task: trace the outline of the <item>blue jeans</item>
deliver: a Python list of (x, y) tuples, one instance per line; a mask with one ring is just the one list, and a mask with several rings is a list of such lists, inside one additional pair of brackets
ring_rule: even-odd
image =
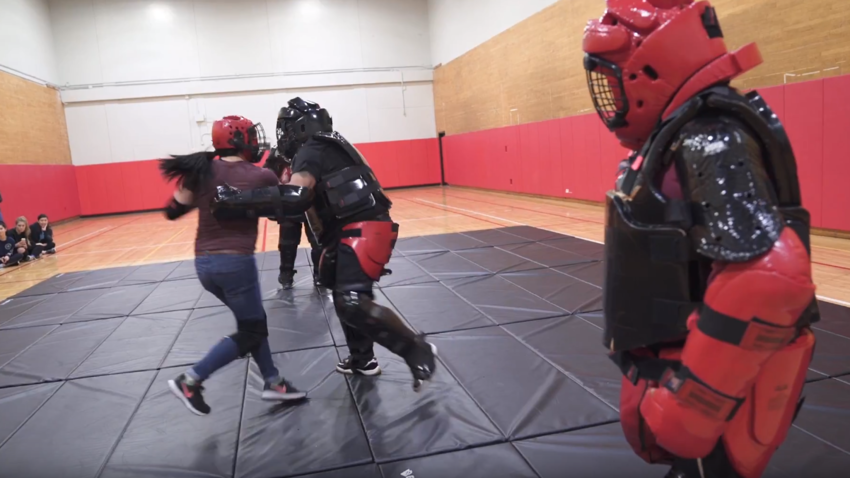
[[(233, 312), (237, 322), (258, 321), (267, 321), (263, 306), (257, 266), (253, 255), (223, 255), (204, 255), (196, 257), (195, 262), (196, 271), (204, 289), (215, 295), (220, 300)], [(197, 380), (203, 381), (217, 370), (225, 366), (239, 357), (238, 347), (230, 337), (226, 337), (211, 349), (205, 357), (192, 368)], [(268, 383), (278, 378), (279, 373), (273, 362), (268, 339), (264, 338), (258, 347), (251, 351), (251, 355), (257, 363), (264, 378)]]

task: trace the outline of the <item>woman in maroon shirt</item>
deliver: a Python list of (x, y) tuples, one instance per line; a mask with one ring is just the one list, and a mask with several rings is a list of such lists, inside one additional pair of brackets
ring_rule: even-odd
[(213, 124), (212, 139), (215, 150), (161, 160), (161, 169), (166, 179), (177, 179), (178, 189), (165, 211), (169, 219), (173, 221), (196, 207), (200, 210), (195, 245), (195, 263), (198, 276), (204, 288), (212, 293), (234, 313), (238, 330), (214, 346), (202, 360), (169, 382), (170, 389), (194, 414), (205, 415), (211, 411), (202, 396), (202, 384), (211, 374), (235, 360), (250, 353), (259, 366), (265, 382), (262, 398), (268, 400), (298, 400), (306, 396), (280, 375), (273, 362), (268, 341), (267, 319), (263, 307), (254, 252), (257, 239), (258, 219), (215, 219), (210, 209), (217, 187), (227, 185), (241, 189), (249, 189), (280, 184), (272, 171), (254, 166), (268, 151), (261, 125), (239, 116), (228, 116)]

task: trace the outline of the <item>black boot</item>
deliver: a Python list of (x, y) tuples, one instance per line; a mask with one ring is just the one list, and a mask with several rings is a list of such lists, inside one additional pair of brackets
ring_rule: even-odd
[(282, 271), (280, 272), (278, 280), (281, 285), (283, 290), (291, 290), (294, 286), (294, 276), (297, 271)]
[(413, 346), (403, 357), (410, 369), (414, 379), (413, 388), (417, 392), (425, 382), (430, 381), (436, 369), (437, 363), (436, 359), (437, 355), (437, 348), (435, 345), (425, 341), (424, 336), (417, 337)]

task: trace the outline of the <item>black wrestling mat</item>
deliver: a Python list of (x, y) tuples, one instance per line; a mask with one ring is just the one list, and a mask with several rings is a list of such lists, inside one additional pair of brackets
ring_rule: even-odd
[[(412, 328), (428, 335), (439, 350), (439, 370), (433, 381), (416, 394), (404, 361), (380, 347), (375, 348), (384, 373), (377, 377), (346, 377), (334, 372), (337, 361), (348, 353), (329, 292), (313, 288), (308, 250), (299, 250), (294, 290), (280, 291), (277, 282), (279, 257), (276, 251), (256, 255), (274, 359), (282, 374), (310, 394), (310, 400), (294, 406), (260, 401), (261, 380), (255, 363), (241, 358), (204, 383), (212, 413), (204, 418), (190, 414), (167, 389), (167, 382), (203, 356), (213, 344), (236, 329), (231, 312), (200, 286), (192, 261), (60, 274), (0, 303), (0, 478), (59, 477), (431, 478), (528, 477), (662, 477), (667, 467), (646, 465), (626, 444), (618, 420), (620, 374), (607, 357), (602, 342), (603, 246), (542, 229), (519, 227), (400, 239), (386, 275), (375, 290), (376, 301), (397, 311)], [(798, 419), (765, 474), (765, 478), (841, 476), (850, 466), (850, 309), (823, 302), (823, 320), (815, 327), (818, 343)]]

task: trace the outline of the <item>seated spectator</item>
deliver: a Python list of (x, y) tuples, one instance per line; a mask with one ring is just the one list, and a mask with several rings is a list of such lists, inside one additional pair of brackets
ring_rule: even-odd
[(34, 258), (39, 258), (42, 253), (47, 254), (55, 254), (55, 245), (53, 238), (53, 232), (52, 228), (49, 224), (49, 220), (47, 214), (42, 214), (38, 216), (38, 221), (30, 226), (30, 231), (29, 240), (32, 245), (32, 249), (30, 253)]
[(17, 253), (21, 254), (22, 256), (21, 262), (27, 262), (33, 259), (31, 255), (32, 245), (29, 238), (30, 234), (30, 229), (26, 217), (22, 216), (16, 220), (16, 228), (8, 232), (8, 235), (14, 239)]
[(13, 266), (18, 264), (24, 256), (17, 252), (16, 242), (11, 234), (7, 234), (6, 226), (4, 222), (0, 221), (0, 268)]

